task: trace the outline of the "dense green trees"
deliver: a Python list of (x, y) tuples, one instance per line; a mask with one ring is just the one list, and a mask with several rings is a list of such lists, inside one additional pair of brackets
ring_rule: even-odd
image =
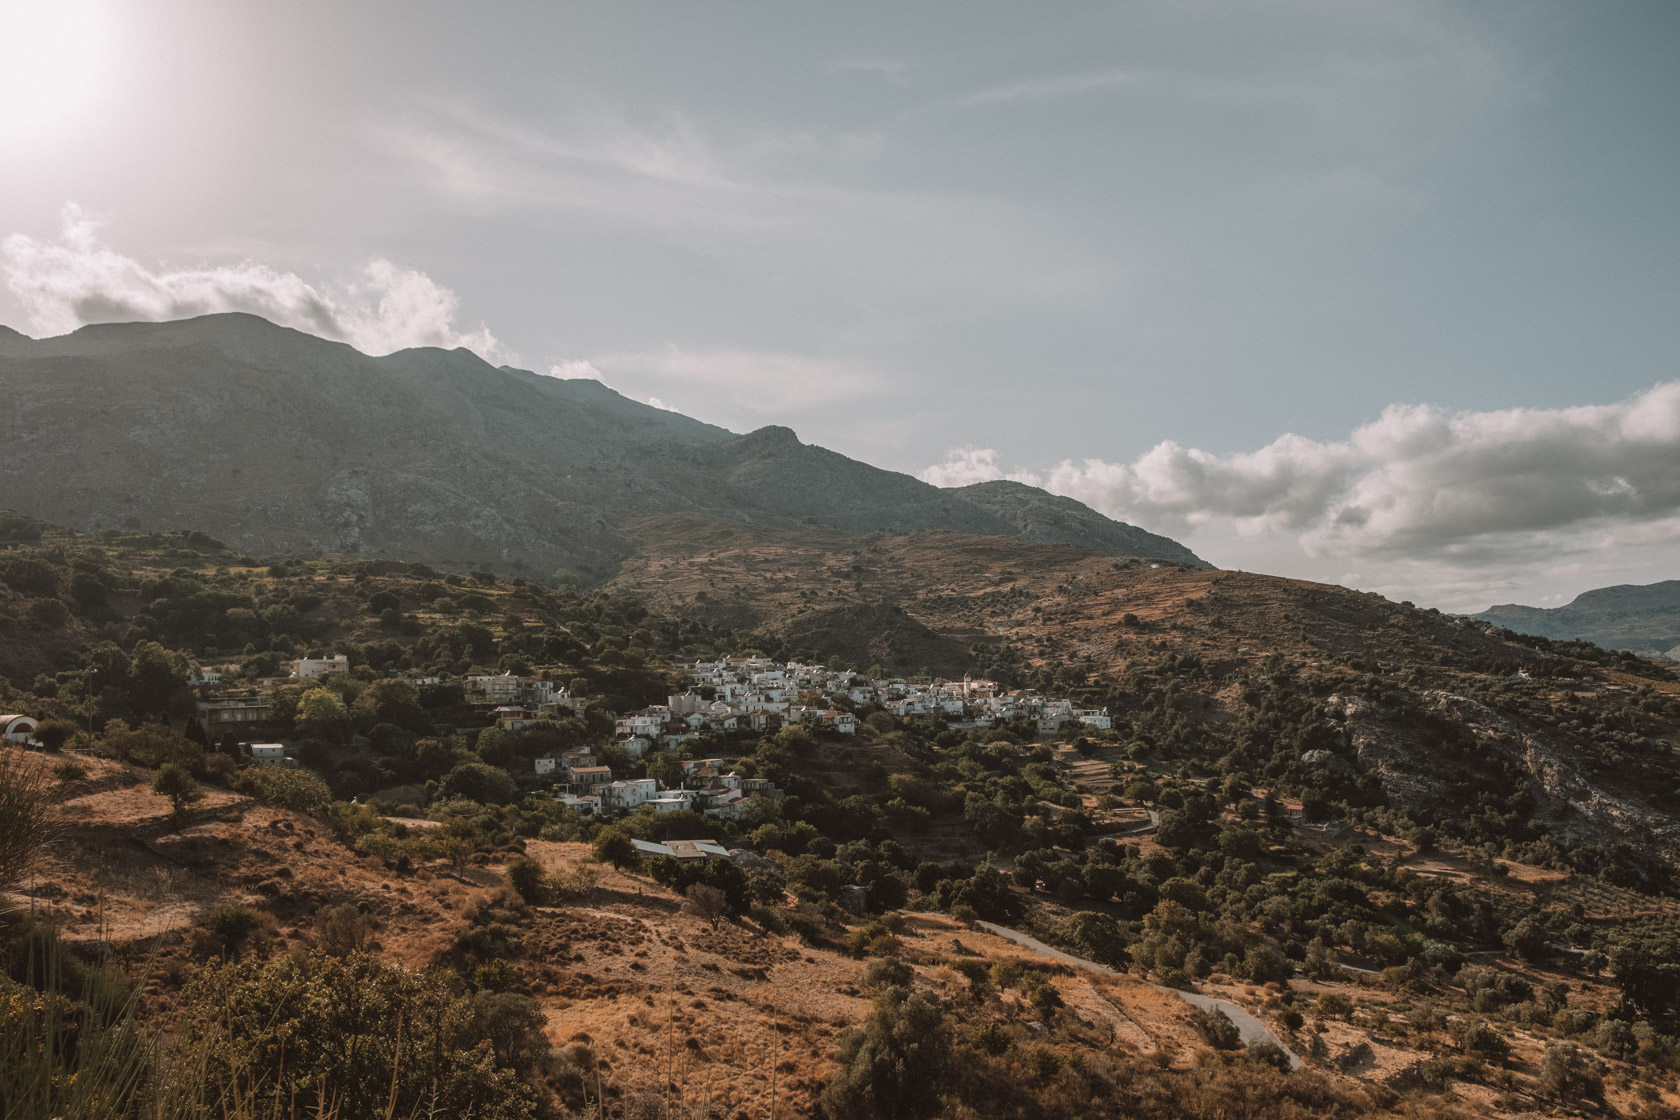
[(882, 992), (863, 1028), (844, 1033), (837, 1058), (840, 1068), (821, 1096), (824, 1110), (837, 1120), (916, 1120), (936, 1114), (955, 1074), (950, 1027), (940, 1006), (922, 993), (910, 993), (904, 987), (890, 986)]

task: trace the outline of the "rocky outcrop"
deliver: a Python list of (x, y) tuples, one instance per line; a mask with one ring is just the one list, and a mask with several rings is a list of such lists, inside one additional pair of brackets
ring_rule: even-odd
[[(1415, 697), (1421, 710), (1441, 717), (1469, 734), (1474, 751), (1493, 753), (1518, 762), (1529, 777), (1538, 817), (1544, 818), (1552, 832), (1588, 843), (1623, 843), (1653, 849), (1668, 861), (1680, 860), (1680, 822), (1645, 803), (1636, 790), (1624, 790), (1588, 776), (1579, 756), (1564, 739), (1548, 730), (1524, 725), (1471, 698), (1442, 691), (1425, 691)], [(1442, 743), (1412, 722), (1399, 719), (1393, 712), (1356, 697), (1333, 697), (1331, 703), (1343, 708), (1350, 745), (1359, 767), (1377, 776), (1390, 800), (1403, 808), (1451, 811), (1442, 777), (1469, 763), (1462, 745)]]

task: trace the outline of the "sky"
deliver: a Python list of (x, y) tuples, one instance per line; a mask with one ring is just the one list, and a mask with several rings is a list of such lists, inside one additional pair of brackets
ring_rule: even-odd
[(1512, 601), (1554, 606), (1591, 587), (1680, 576), (1680, 5), (1664, 2), (1434, 4), (1315, 0), (1095, 4), (355, 4), (0, 0), (0, 321), (39, 338), (90, 323), (246, 310), (381, 354), (409, 345), (469, 346), (495, 363), (603, 381), (627, 395), (740, 431), (784, 423), (808, 441), (946, 486), (1004, 476), (1030, 481), (1186, 543), (1220, 566), (1337, 582), (1455, 611)]

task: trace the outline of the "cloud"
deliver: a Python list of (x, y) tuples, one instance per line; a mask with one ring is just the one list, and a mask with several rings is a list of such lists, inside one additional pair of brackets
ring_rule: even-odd
[(0, 273), (27, 313), (32, 329), (47, 335), (63, 334), (89, 323), (169, 320), (221, 312), (249, 312), (279, 324), (348, 343), (371, 355), (417, 346), (466, 347), (489, 360), (504, 361), (514, 358), (485, 327), (463, 332), (453, 324), (460, 306), (456, 294), (421, 272), (402, 268), (380, 258), (367, 264), (356, 281), (337, 287), (319, 286), (256, 261), (173, 270), (154, 270), (104, 245), (99, 238), (100, 224), (73, 202), (64, 206), (62, 235), (55, 242), (15, 233), (0, 241)]
[(884, 384), (880, 371), (852, 359), (803, 354), (742, 350), (692, 350), (670, 345), (658, 351), (596, 355), (590, 362), (619, 380), (657, 381), (663, 393), (676, 392), (684, 400), (722, 400), (745, 412), (761, 415), (783, 415), (791, 411), (878, 393)]
[(589, 360), (565, 360), (551, 365), (548, 371), (548, 376), (566, 380), (579, 379), (594, 380), (605, 384), (605, 377)]
[(948, 450), (946, 462), (927, 467), (916, 476), (923, 481), (938, 487), (957, 487), (1004, 478), (1039, 485), (1041, 480), (1031, 472), (1022, 471), (1006, 474), (998, 465), (998, 451), (987, 448), (964, 447)]
[(1085, 502), (1112, 516), (1171, 533), (1214, 528), (1249, 536), (1292, 534), (1307, 555), (1389, 565), (1383, 578), (1393, 581), (1415, 564), (1481, 569), (1545, 564), (1563, 555), (1622, 548), (1672, 547), (1680, 537), (1680, 381), (1666, 382), (1613, 405), (1450, 413), (1428, 405), (1394, 405), (1341, 441), (1321, 442), (1287, 434), (1256, 451), (1220, 455), (1164, 441), (1127, 464), (1094, 459), (1064, 461), (1046, 471), (1003, 475), (993, 450), (963, 448), (920, 476), (941, 485), (1013, 476)]

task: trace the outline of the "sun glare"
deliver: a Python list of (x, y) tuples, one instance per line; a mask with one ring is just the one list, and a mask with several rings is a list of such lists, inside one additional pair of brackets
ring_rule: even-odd
[(102, 5), (85, 0), (0, 0), (0, 139), (10, 142), (41, 137), (73, 124), (79, 112), (86, 107), (100, 84), (107, 61), (108, 19)]

